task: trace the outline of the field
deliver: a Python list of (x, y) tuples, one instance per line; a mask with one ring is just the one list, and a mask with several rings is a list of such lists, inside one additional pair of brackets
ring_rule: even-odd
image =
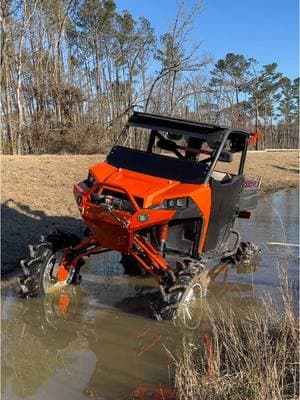
[[(1, 170), (2, 174), (2, 239), (1, 243), (2, 265), (2, 272), (7, 272), (14, 269), (18, 264), (18, 260), (24, 256), (27, 244), (35, 242), (41, 234), (58, 227), (64, 227), (73, 231), (83, 229), (72, 192), (72, 184), (87, 177), (88, 167), (103, 160), (103, 155), (44, 155), (42, 156), (2, 156)], [(298, 153), (294, 152), (273, 152), (249, 153), (246, 165), (246, 175), (255, 178), (262, 177), (262, 193), (298, 186), (298, 174), (299, 170)]]

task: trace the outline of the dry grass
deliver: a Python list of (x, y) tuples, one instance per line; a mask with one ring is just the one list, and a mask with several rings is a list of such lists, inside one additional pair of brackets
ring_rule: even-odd
[[(248, 153), (245, 168), (245, 175), (256, 179), (260, 177), (262, 178), (262, 184), (261, 189), (263, 194), (264, 194), (282, 189), (293, 188), (299, 185), (299, 151), (294, 151), (292, 152), (263, 152), (253, 153), (255, 152)], [(230, 164), (223, 164), (225, 169), (232, 168)], [(237, 164), (237, 159), (233, 161)]]
[[(42, 210), (50, 215), (67, 215), (78, 216), (77, 210), (72, 193), (72, 184), (85, 178), (89, 167), (104, 160), (104, 155), (53, 155), (31, 156), (1, 156), (1, 193), (2, 203), (11, 199), (35, 209)], [(299, 181), (298, 177), (299, 169), (299, 156), (297, 151), (282, 153), (249, 153), (247, 158), (245, 174), (257, 178), (262, 176), (262, 190), (265, 192), (298, 186)]]
[(208, 311), (208, 318), (211, 329), (209, 335), (200, 349), (195, 346), (196, 350), (191, 350), (190, 346), (185, 346), (176, 363), (176, 371), (175, 384), (178, 400), (268, 400), (299, 399), (299, 326), (292, 307), (291, 299), (286, 287), (282, 293), (283, 307), (281, 311), (276, 311), (270, 300), (265, 301), (264, 313), (252, 309), (241, 315), (229, 310)]
[(59, 156), (46, 155), (42, 156), (1, 156), (1, 214), (2, 218), (1, 233), (2, 272), (8, 272), (18, 268), (19, 260), (25, 257), (27, 253), (27, 245), (36, 242), (41, 235), (60, 227), (76, 232), (81, 229), (80, 215), (73, 194), (73, 184), (86, 178), (89, 167), (103, 160), (103, 155), (85, 155)]

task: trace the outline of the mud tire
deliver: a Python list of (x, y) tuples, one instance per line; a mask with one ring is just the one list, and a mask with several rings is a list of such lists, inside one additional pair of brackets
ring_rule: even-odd
[[(17, 278), (17, 282), (20, 289), (19, 293), (21, 297), (36, 297), (45, 294), (44, 281), (44, 276), (46, 268), (49, 264), (51, 258), (56, 259), (62, 255), (62, 250), (67, 247), (74, 246), (78, 244), (80, 240), (76, 235), (63, 231), (57, 231), (39, 239), (39, 242), (34, 245), (29, 245), (29, 253), (28, 257), (20, 262), (23, 273)], [(79, 273), (80, 268), (83, 264), (83, 260), (79, 260), (75, 270), (68, 283), (77, 283), (80, 281), (81, 277)]]
[(166, 298), (161, 302), (156, 310), (156, 318), (159, 320), (172, 320), (183, 319), (184, 309), (189, 302), (189, 297), (192, 291), (197, 289), (199, 297), (197, 298), (204, 298), (207, 294), (207, 290), (210, 280), (208, 273), (202, 264), (193, 264), (178, 273), (176, 282), (166, 290)]
[[(261, 248), (257, 245), (253, 243), (249, 242), (241, 242), (236, 254), (232, 261), (236, 264), (237, 264), (246, 271), (248, 266), (251, 267), (251, 265), (256, 268), (259, 263), (260, 263), (261, 259), (261, 252), (262, 254)], [(252, 269), (248, 268), (251, 273)]]

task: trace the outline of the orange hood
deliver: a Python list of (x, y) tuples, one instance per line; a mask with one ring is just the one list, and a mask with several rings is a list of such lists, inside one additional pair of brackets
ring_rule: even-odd
[(129, 192), (133, 195), (144, 199), (144, 207), (149, 207), (152, 203), (154, 198), (166, 192), (180, 184), (180, 182), (144, 174), (112, 166), (105, 162), (103, 162), (91, 168), (90, 172), (98, 182), (102, 183), (108, 186), (111, 185), (115, 185)]

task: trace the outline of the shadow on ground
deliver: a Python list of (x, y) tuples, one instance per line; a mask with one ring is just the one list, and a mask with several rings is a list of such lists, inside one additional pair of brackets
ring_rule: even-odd
[(9, 199), (1, 205), (1, 233), (2, 237), (1, 244), (1, 268), (2, 274), (6, 274), (16, 269), (19, 265), (19, 261), (27, 255), (27, 248), (28, 244), (33, 244), (38, 241), (40, 236), (59, 228), (64, 228), (78, 234), (84, 229), (84, 223), (79, 219), (66, 216), (51, 216), (47, 215), (41, 210), (32, 210), (29, 206), (13, 200)]

